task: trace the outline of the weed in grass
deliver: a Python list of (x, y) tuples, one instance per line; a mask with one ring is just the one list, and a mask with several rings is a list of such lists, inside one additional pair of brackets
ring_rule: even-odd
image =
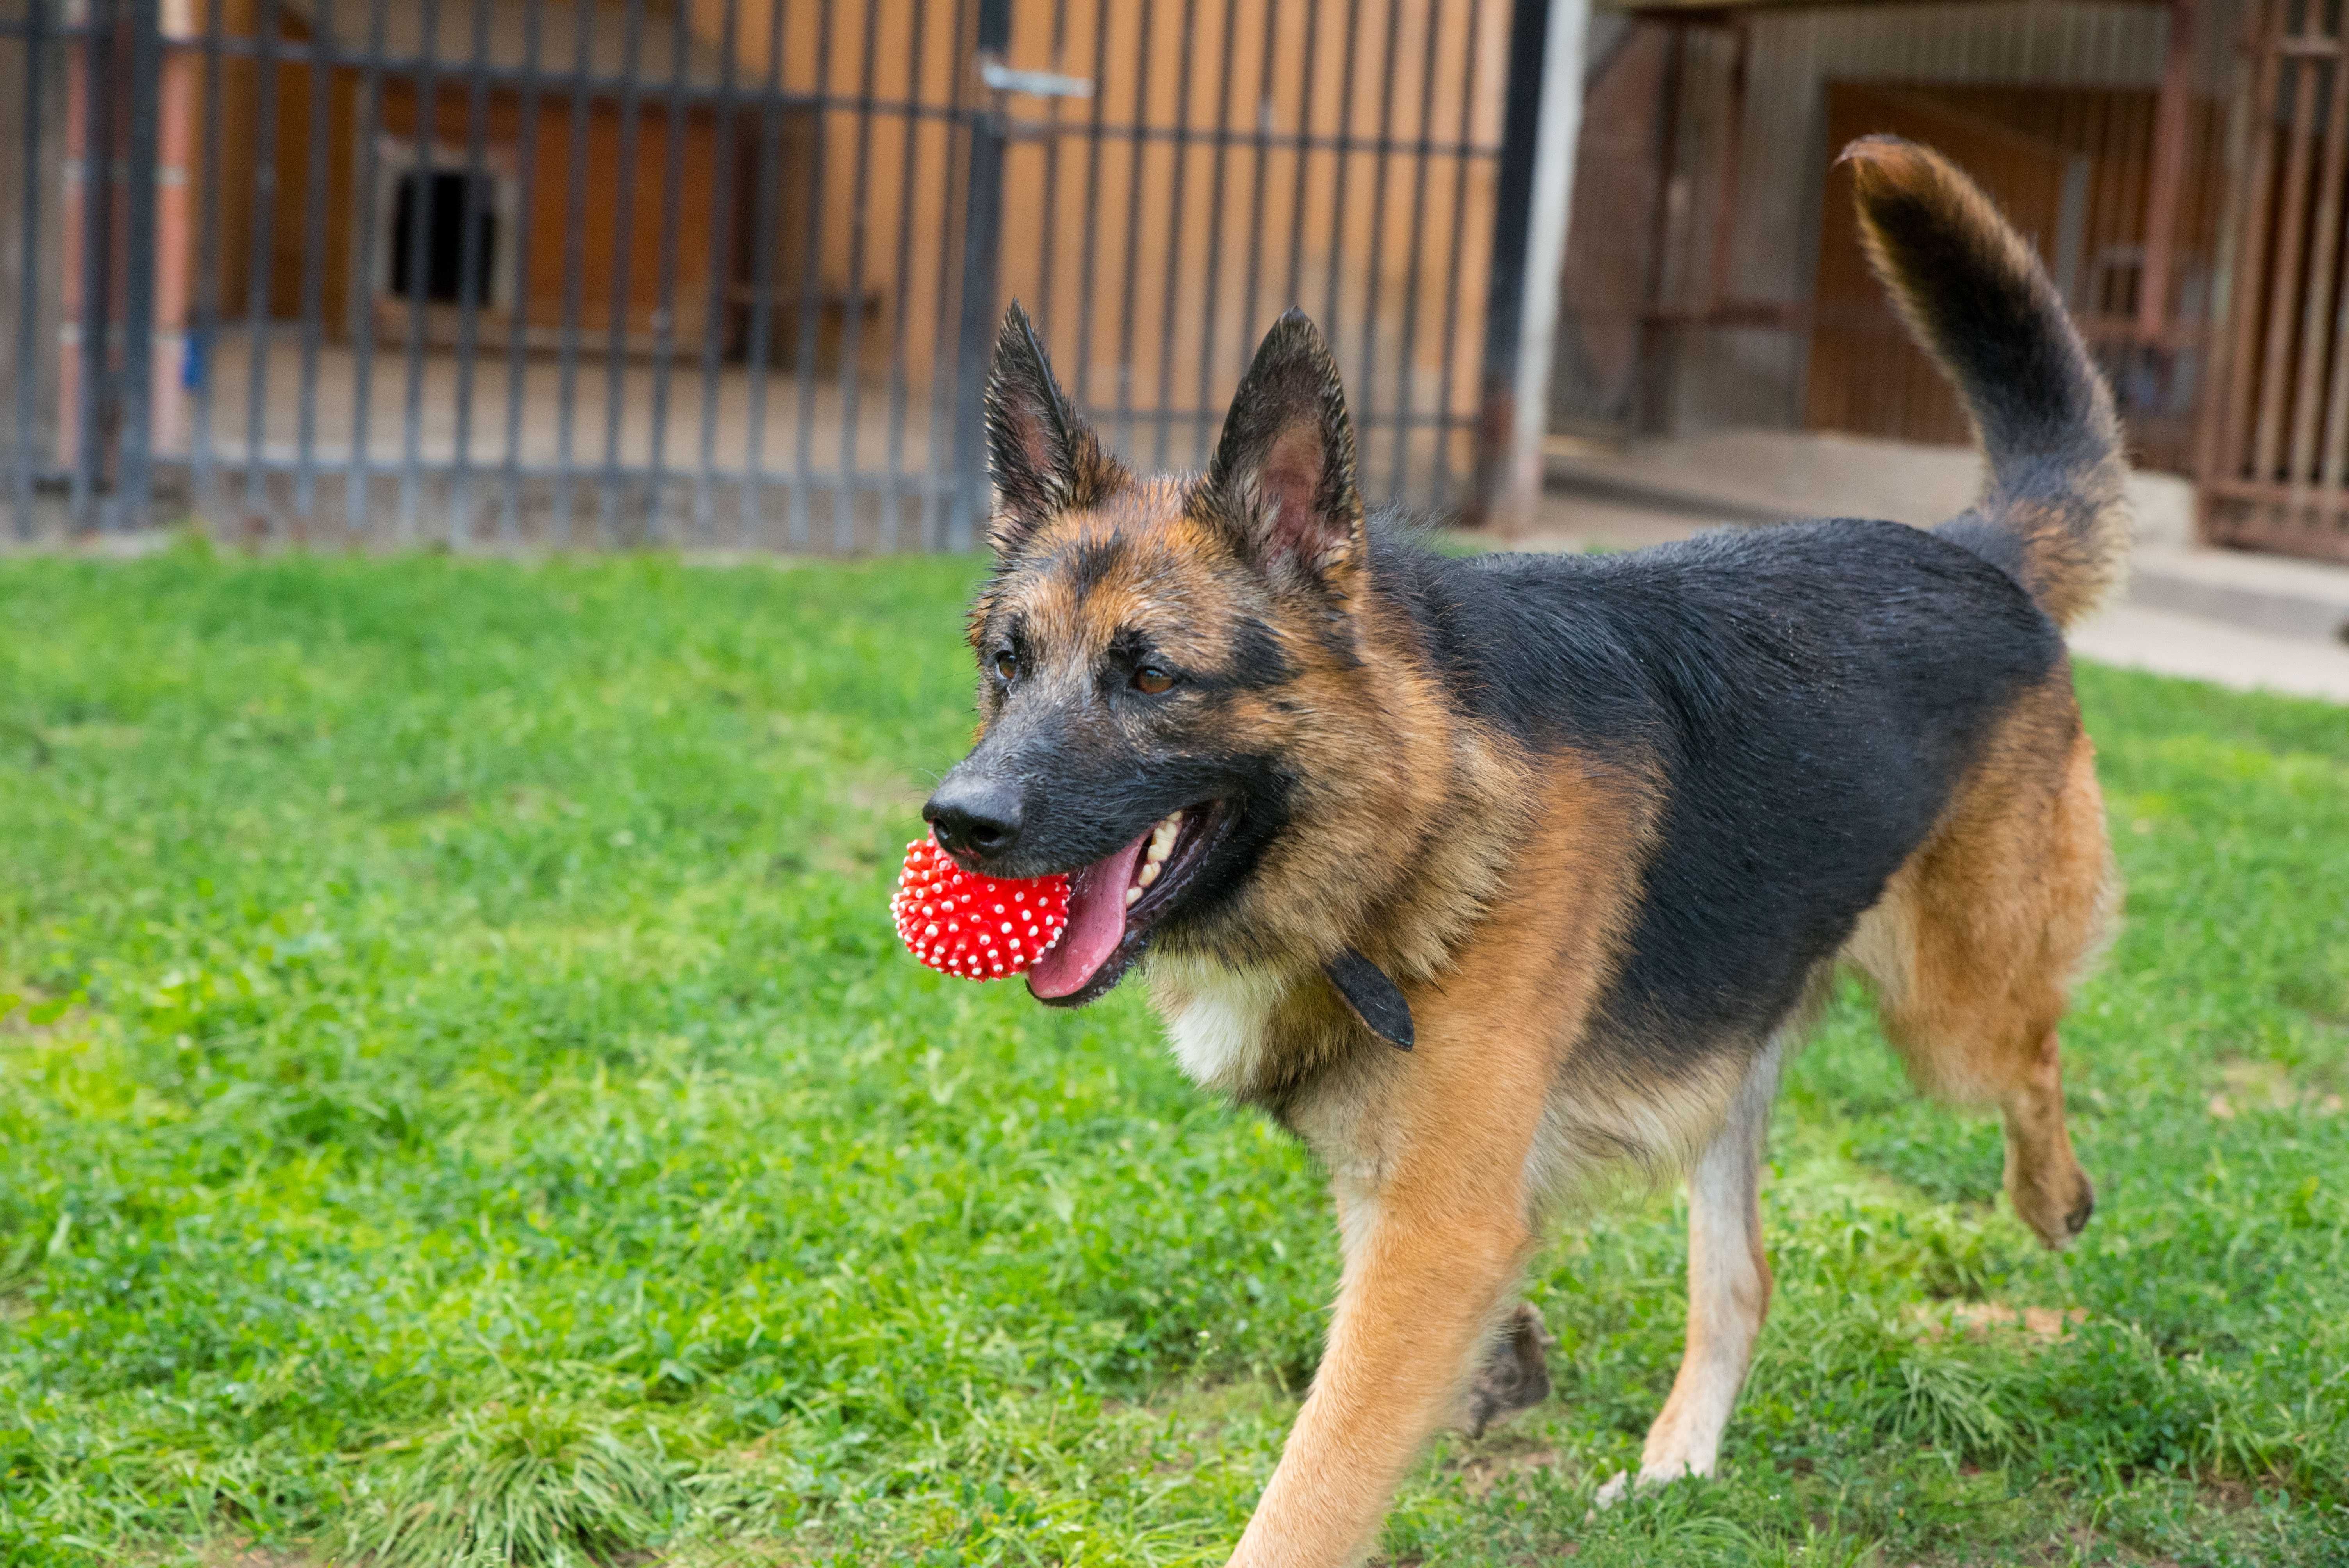
[[(0, 562), (0, 1563), (456, 1559), (505, 1562), (1210, 1563), (1229, 1549), (1309, 1376), (1336, 1264), (1319, 1178), (1278, 1131), (1206, 1102), (1179, 1078), (1135, 995), (1071, 1016), (919, 970), (894, 948), (887, 882), (928, 776), (968, 739), (968, 676), (956, 629), (976, 562), (933, 560), (706, 573), (664, 562), (222, 561), (184, 552), (136, 562)], [(1680, 1354), (1684, 1212), (1670, 1193), (1605, 1207), (1568, 1226), (1529, 1284), (1557, 1340), (1555, 1399), (1475, 1444), (1445, 1439), (1407, 1483), (1384, 1545), (1390, 1562), (1775, 1563), (2331, 1563), (2349, 1559), (2349, 1117), (2326, 1108), (2349, 1075), (2349, 712), (2087, 668), (2080, 678), (2130, 886), (2129, 925), (2064, 1030), (2076, 1137), (2101, 1208), (2074, 1254), (2046, 1256), (2002, 1208), (1995, 1124), (1916, 1102), (1856, 996), (1840, 997), (1787, 1078), (1764, 1205), (1778, 1292), (1718, 1478), (1590, 1514), (1596, 1486), (1634, 1457)], [(2058, 1315), (2056, 1334), (1998, 1327), (2029, 1309)]]

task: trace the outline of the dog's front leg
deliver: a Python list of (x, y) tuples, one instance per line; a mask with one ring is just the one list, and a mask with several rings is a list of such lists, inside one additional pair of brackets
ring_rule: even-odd
[[(1326, 1352), (1283, 1454), (1231, 1563), (1249, 1568), (1330, 1568), (1357, 1561), (1373, 1541), (1394, 1486), (1433, 1430), (1455, 1417), (1476, 1356), (1523, 1266), (1533, 1243), (1523, 1177), (1533, 1129), (1529, 1106), (1499, 1107), (1490, 1082), (1443, 1107), (1443, 1116), (1407, 1116), (1422, 1135), (1396, 1153), (1376, 1181), (1340, 1182), (1347, 1231), (1345, 1270)], [(1424, 1095), (1411, 1111), (1433, 1111)], [(1418, 1068), (1431, 1053), (1423, 1037)], [(1509, 1114), (1479, 1118), (1479, 1109)]]

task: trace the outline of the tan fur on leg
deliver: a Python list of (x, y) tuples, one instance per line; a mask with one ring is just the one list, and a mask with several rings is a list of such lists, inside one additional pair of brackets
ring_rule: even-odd
[[(1682, 1478), (1713, 1475), (1729, 1415), (1749, 1368), (1753, 1347), (1766, 1312), (1773, 1284), (1762, 1240), (1757, 1192), (1768, 1118), (1777, 1086), (1782, 1047), (1775, 1041), (1754, 1063), (1726, 1120), (1691, 1170), (1687, 1339), (1684, 1357), (1670, 1397), (1648, 1435), (1636, 1484), (1643, 1487)], [(1632, 1480), (1619, 1473), (1599, 1493), (1601, 1506), (1620, 1499)]]

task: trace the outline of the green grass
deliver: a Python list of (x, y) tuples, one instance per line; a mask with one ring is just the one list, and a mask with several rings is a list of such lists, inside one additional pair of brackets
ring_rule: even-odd
[[(923, 783), (968, 738), (968, 678), (957, 633), (968, 560), (697, 572), (670, 562), (227, 562), (188, 550), (130, 564), (19, 558), (0, 572), (0, 1562), (468, 1562), (1216, 1563), (1237, 1532), (1310, 1371), (1335, 1268), (1328, 1207), (1308, 1160), (1260, 1120), (1204, 1100), (1170, 1066), (1138, 994), (1071, 1016), (921, 970), (894, 949), (884, 902)], [(1578, 1222), (1540, 1264), (1532, 1292), (1558, 1337), (1554, 1400), (1479, 1444), (1447, 1439), (1409, 1480), (1385, 1540), (1395, 1562), (2320, 1563), (2349, 1552), (2349, 712), (2089, 669), (2083, 684), (2131, 889), (2128, 929), (2067, 1028), (2075, 1135), (2103, 1205), (2075, 1253), (2046, 1257), (1999, 1204), (1996, 1128), (1915, 1102), (1849, 997), (1795, 1068), (1774, 1136), (1766, 1215), (1780, 1290), (1718, 1480), (1588, 1517), (1593, 1488), (1628, 1462), (1671, 1376), (1682, 1321), (1680, 1207), (1664, 1193)], [(2063, 1338), (1962, 1326), (1972, 1302), (2078, 1312)]]

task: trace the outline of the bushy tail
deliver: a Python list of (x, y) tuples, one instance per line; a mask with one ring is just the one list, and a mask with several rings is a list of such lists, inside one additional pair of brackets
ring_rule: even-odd
[(2052, 618), (2067, 626), (2095, 608), (2122, 573), (2131, 530), (2124, 499), (2127, 469), (2111, 395), (2033, 249), (1968, 177), (1931, 149), (1888, 135), (1851, 142), (1841, 156), (1853, 169), (1861, 237), (1872, 264), (1915, 335), (1951, 380), (1978, 432), (1990, 468), (1985, 490), (1974, 508), (1936, 531), (1997, 563), (2024, 585)]

